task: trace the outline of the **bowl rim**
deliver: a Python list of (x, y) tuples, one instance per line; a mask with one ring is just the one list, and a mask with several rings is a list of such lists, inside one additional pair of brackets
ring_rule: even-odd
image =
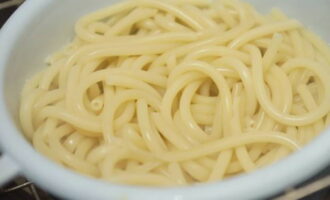
[(6, 106), (5, 93), (5, 72), (8, 65), (9, 58), (15, 50), (13, 48), (19, 37), (22, 37), (25, 27), (24, 25), (39, 14), (41, 10), (47, 8), (53, 0), (29, 0), (19, 7), (3, 27), (0, 34), (0, 44), (1, 48), (0, 57), (0, 111), (0, 119), (1, 123), (0, 132), (0, 143), (5, 154), (9, 155), (18, 165), (21, 173), (41, 187), (58, 196), (73, 199), (120, 199), (125, 198), (134, 200), (143, 199), (153, 199), (156, 197), (161, 200), (170, 199), (176, 200), (193, 199), (249, 199), (262, 198), (276, 193), (281, 191), (287, 187), (302, 181), (308, 178), (327, 165), (330, 160), (330, 129), (326, 130), (310, 143), (302, 149), (279, 162), (249, 174), (242, 175), (226, 180), (218, 182), (180, 187), (159, 188), (151, 187), (123, 185), (111, 183), (86, 177), (63, 167), (49, 160), (45, 157), (35, 151), (33, 147), (23, 137), (20, 130), (16, 127)]

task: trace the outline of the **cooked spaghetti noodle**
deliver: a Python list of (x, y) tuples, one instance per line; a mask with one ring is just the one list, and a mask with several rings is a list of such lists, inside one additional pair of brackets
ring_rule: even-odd
[(210, 2), (202, 0), (130, 0), (98, 11), (81, 18), (75, 26), (75, 39), (67, 46), (47, 59), (48, 67), (28, 81), (23, 88), (20, 110), (20, 120), (24, 133), (38, 151), (67, 167), (87, 175), (119, 183), (162, 186), (188, 184), (219, 180), (239, 174), (250, 172), (273, 163), (295, 151), (318, 135), (330, 123), (330, 84), (326, 83), (329, 76), (330, 50), (325, 43), (295, 20), (289, 19), (278, 10), (274, 10), (268, 15), (264, 16), (255, 11), (250, 5), (234, 0), (219, 0)]

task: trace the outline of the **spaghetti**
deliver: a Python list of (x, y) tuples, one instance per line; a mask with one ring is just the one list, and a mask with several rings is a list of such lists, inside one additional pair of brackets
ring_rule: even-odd
[(20, 115), (22, 130), (37, 150), (59, 163), (76, 171), (95, 177), (119, 183), (160, 186), (189, 184), (219, 180), (239, 174), (251, 172), (264, 166), (271, 164), (297, 150), (318, 135), (330, 123), (330, 85), (326, 82), (329, 76), (330, 50), (325, 43), (295, 20), (289, 19), (276, 9), (264, 17), (247, 4), (236, 0), (217, 0), (212, 2), (201, 0), (130, 0), (98, 11), (81, 18), (75, 26), (76, 38), (63, 49), (47, 58), (48, 67), (27, 81), (22, 92)]

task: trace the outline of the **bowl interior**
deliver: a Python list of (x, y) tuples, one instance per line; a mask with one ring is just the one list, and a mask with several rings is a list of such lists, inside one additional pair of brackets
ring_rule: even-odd
[[(7, 62), (4, 77), (4, 87), (6, 104), (14, 121), (18, 127), (18, 113), (20, 94), (25, 81), (46, 66), (44, 61), (47, 56), (59, 50), (73, 39), (74, 35), (74, 24), (83, 15), (98, 9), (118, 2), (120, 0), (96, 0), (98, 1), (80, 0), (78, 4), (75, 0), (69, 0), (64, 3), (62, 1), (46, 0), (47, 3), (42, 2), (43, 8), (38, 10), (38, 13), (29, 13), (31, 18), (15, 30), (19, 32), (18, 38), (11, 47), (12, 49)], [(36, 3), (40, 0), (32, 0)]]
[[(99, 0), (95, 1), (85, 0), (80, 0), (78, 5), (75, 0), (69, 0), (64, 3), (60, 1), (50, 0), (46, 7), (38, 13), (30, 13), (35, 16), (20, 28), (22, 32), (20, 36), (13, 46), (7, 62), (7, 67), (5, 71), (5, 93), (6, 103), (12, 117), (18, 126), (17, 120), (17, 116), (21, 89), (25, 81), (34, 74), (45, 66), (44, 60), (50, 54), (67, 44), (73, 39), (74, 33), (74, 24), (80, 17), (88, 13), (103, 7), (108, 6), (119, 0)], [(271, 8), (276, 7), (280, 8), (285, 13), (289, 16), (297, 19), (309, 28), (321, 36), (325, 40), (330, 41), (330, 16), (327, 11), (330, 10), (330, 4), (328, 0), (319, 0), (315, 1), (303, 0), (246, 0), (255, 6), (261, 13), (267, 13)]]

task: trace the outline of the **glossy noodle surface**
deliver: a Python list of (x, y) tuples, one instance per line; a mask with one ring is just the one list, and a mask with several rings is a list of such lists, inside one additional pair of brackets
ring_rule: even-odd
[(27, 81), (22, 91), (20, 118), (22, 129), (37, 150), (58, 163), (86, 175), (118, 183), (159, 186), (185, 185), (219, 180), (244, 173), (248, 173), (273, 163), (304, 146), (325, 129), (330, 121), (330, 85), (328, 81), (330, 74), (330, 50), (326, 43), (295, 20), (290, 19), (274, 8), (268, 15), (261, 15), (251, 5), (235, 0), (218, 0), (210, 2), (202, 0), (133, 0), (125, 1), (82, 17), (75, 25), (75, 36), (71, 43), (46, 59), (47, 67)]

